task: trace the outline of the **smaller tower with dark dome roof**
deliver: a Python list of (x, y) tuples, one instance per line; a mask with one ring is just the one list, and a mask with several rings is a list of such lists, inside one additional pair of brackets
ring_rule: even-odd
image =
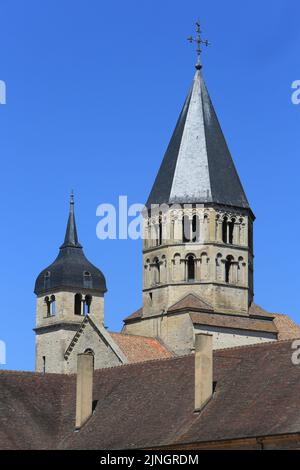
[(53, 263), (42, 271), (37, 277), (34, 291), (37, 297), (36, 324), (36, 371), (62, 373), (66, 372), (65, 352), (85, 317), (89, 316), (97, 327), (102, 327), (104, 319), (104, 295), (107, 290), (105, 278), (102, 272), (88, 261), (78, 240), (74, 211), (74, 197), (71, 193), (69, 217), (64, 242), (61, 246), (57, 257)]

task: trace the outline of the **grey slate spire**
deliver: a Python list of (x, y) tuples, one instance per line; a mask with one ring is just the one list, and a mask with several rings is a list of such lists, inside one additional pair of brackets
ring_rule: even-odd
[(61, 248), (68, 247), (76, 247), (81, 248), (81, 246), (78, 240), (77, 230), (76, 226), (74, 210), (74, 195), (72, 190), (70, 198), (70, 206), (69, 215), (66, 232), (64, 242)]
[(185, 102), (147, 202), (147, 208), (152, 204), (197, 203), (213, 203), (249, 209), (249, 204), (232, 159), (201, 73), (201, 67), (197, 67), (193, 83)]

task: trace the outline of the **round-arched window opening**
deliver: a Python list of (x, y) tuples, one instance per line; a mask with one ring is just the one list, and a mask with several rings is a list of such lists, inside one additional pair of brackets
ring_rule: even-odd
[(226, 215), (223, 219), (222, 226), (222, 239), (223, 243), (228, 243), (228, 219)]
[(227, 283), (231, 283), (231, 279), (232, 263), (234, 259), (233, 256), (229, 255), (226, 257), (225, 264), (225, 282)]
[(77, 315), (81, 315), (82, 313), (82, 295), (79, 293), (77, 293), (74, 297), (74, 314)]
[(92, 296), (88, 294), (88, 295), (85, 296), (84, 309), (84, 313), (85, 315), (90, 314), (90, 310), (92, 301)]
[(51, 315), (54, 316), (56, 315), (56, 300), (55, 295), (51, 295), (50, 299), (51, 305)]
[(195, 259), (193, 255), (189, 255), (187, 258), (187, 280), (190, 282), (195, 280)]
[(93, 350), (91, 348), (87, 348), (84, 352), (85, 354), (89, 354), (93, 356), (95, 355)]
[(50, 296), (46, 296), (44, 299), (44, 301), (46, 305), (46, 317), (50, 317), (51, 315), (51, 303), (49, 297)]

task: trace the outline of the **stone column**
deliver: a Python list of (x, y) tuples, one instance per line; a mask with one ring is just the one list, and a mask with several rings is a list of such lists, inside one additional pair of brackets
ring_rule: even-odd
[(216, 239), (216, 219), (215, 214), (212, 210), (210, 213), (209, 222), (209, 240), (211, 241), (215, 241)]
[(182, 216), (177, 216), (174, 220), (174, 241), (178, 243), (181, 243), (182, 241)]
[(218, 217), (216, 224), (217, 228), (216, 233), (216, 240), (217, 242), (221, 242), (222, 240), (222, 220), (219, 218)]

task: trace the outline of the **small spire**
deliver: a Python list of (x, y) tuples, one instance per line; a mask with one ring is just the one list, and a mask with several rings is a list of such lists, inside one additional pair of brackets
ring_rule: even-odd
[(78, 240), (77, 230), (76, 226), (74, 210), (74, 193), (72, 189), (70, 197), (70, 205), (68, 222), (65, 237), (64, 242), (61, 248), (70, 247), (77, 247), (81, 248), (81, 246)]
[(203, 45), (208, 46), (211, 44), (207, 41), (209, 40), (202, 40), (201, 37), (201, 32), (200, 23), (198, 20), (196, 23), (196, 30), (197, 36), (195, 37), (191, 36), (187, 38), (190, 43), (194, 43), (193, 42), (197, 43), (197, 62), (195, 66), (197, 70), (200, 70), (202, 67), (200, 58), (202, 50), (201, 49), (201, 44), (205, 44)]

